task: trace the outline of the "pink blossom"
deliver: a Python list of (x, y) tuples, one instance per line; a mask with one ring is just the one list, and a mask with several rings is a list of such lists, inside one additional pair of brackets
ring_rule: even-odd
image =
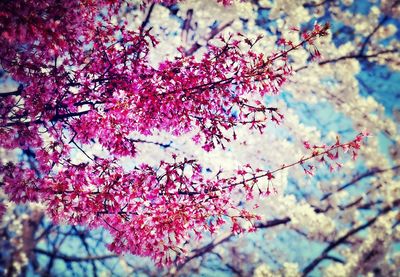
[[(232, 36), (219, 38), (221, 46), (208, 45), (204, 54), (198, 57), (186, 56), (182, 47), (180, 56), (162, 60), (157, 67), (150, 64), (148, 57), (150, 51), (158, 42), (149, 29), (143, 28), (133, 31), (127, 28), (126, 18), (117, 24), (110, 19), (119, 13), (123, 1), (64, 1), (48, 0), (44, 1), (17, 0), (0, 2), (1, 45), (0, 52), (0, 64), (20, 86), (17, 92), (4, 97), (0, 105), (0, 147), (22, 150), (27, 159), (17, 163), (0, 164), (2, 186), (10, 201), (17, 203), (41, 201), (53, 221), (106, 229), (114, 239), (107, 247), (116, 254), (129, 253), (152, 258), (159, 266), (172, 263), (171, 252), (185, 252), (178, 247), (192, 238), (199, 239), (207, 232), (213, 234), (226, 223), (234, 234), (245, 232), (244, 222), (249, 223), (248, 231), (254, 231), (254, 222), (260, 218), (252, 212), (239, 206), (233, 195), (239, 193), (249, 200), (254, 198), (257, 190), (261, 196), (271, 194), (272, 181), (278, 171), (297, 165), (303, 166), (308, 175), (314, 174), (315, 165), (311, 164), (317, 157), (322, 163), (324, 155), (336, 161), (338, 150), (348, 148), (355, 158), (365, 135), (358, 135), (355, 140), (326, 147), (305, 145), (305, 149), (312, 150), (309, 156), (275, 170), (264, 171), (244, 162), (234, 176), (220, 177), (203, 174), (201, 165), (193, 159), (174, 154), (171, 160), (161, 161), (156, 167), (138, 160), (138, 145), (148, 142), (133, 136), (147, 137), (162, 132), (177, 136), (194, 132), (193, 140), (208, 152), (218, 148), (225, 149), (231, 140), (236, 139), (235, 127), (244, 126), (262, 133), (271, 121), (278, 125), (283, 123), (284, 116), (277, 108), (267, 107), (260, 101), (252, 103), (252, 96), (277, 95), (292, 73), (288, 53), (313, 42), (317, 38), (326, 34), (327, 26), (315, 25), (313, 30), (302, 33), (303, 41), (297, 44), (281, 38), (280, 45), (290, 48), (273, 53), (260, 54), (240, 49), (241, 42), (258, 43), (247, 39), (237, 40)], [(86, 150), (99, 144), (105, 153), (102, 157), (95, 156)], [(120, 158), (130, 158), (136, 166), (131, 169), (123, 168)], [(267, 191), (260, 189), (259, 180), (266, 177), (268, 184)], [(74, 150), (85, 158), (85, 162), (75, 161)], [(177, 1), (145, 1), (162, 2), (168, 5)], [(218, 0), (225, 6), (233, 1)], [(0, 215), (4, 209), (0, 204)]]

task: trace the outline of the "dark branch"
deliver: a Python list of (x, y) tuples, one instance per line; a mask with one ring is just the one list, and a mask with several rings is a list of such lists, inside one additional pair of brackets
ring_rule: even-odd
[(365, 39), (358, 54), (361, 55), (363, 54), (369, 42), (372, 37), (380, 28), (389, 18), (386, 14), (379, 22), (377, 26), (374, 29)]
[(58, 259), (62, 259), (66, 262), (88, 262), (98, 260), (104, 260), (119, 257), (116, 255), (112, 255), (94, 256), (80, 257), (70, 256), (63, 254), (56, 254), (42, 249), (36, 248), (35, 247), (34, 252)]
[(260, 223), (256, 224), (256, 228), (270, 228), (278, 225), (285, 224), (291, 221), (292, 220), (288, 217), (286, 217), (282, 219), (276, 219), (268, 221), (265, 223)]
[[(78, 117), (85, 114), (86, 114), (93, 110), (85, 110), (87, 111), (76, 112), (58, 115), (56, 115), (49, 120), (49, 122), (55, 122), (68, 118), (74, 117)], [(18, 121), (6, 123), (5, 125), (0, 126), (1, 127), (8, 127), (18, 125), (25, 125), (38, 124), (42, 124), (47, 123), (44, 121), (39, 119), (37, 120), (30, 121), (24, 122)]]
[[(317, 64), (322, 65), (323, 65), (351, 59), (365, 60), (365, 59), (377, 57), (384, 54), (392, 53), (396, 53), (400, 51), (399, 49), (388, 49), (382, 51), (371, 54), (366, 55), (364, 54), (351, 54), (335, 58), (321, 61)], [(308, 68), (308, 65), (297, 68), (293, 71), (298, 72)]]
[(335, 1), (333, 0), (325, 0), (319, 3), (315, 2), (309, 3), (304, 3), (303, 6), (305, 8), (313, 8), (324, 5), (324, 4)]
[(325, 260), (326, 259), (332, 260), (339, 263), (344, 264), (345, 262), (344, 260), (334, 256), (326, 256)]
[[(177, 267), (177, 271), (181, 269), (190, 261), (212, 251), (215, 247), (228, 241), (235, 235), (231, 234), (230, 234), (225, 237), (216, 242), (217, 241), (213, 241), (210, 243), (201, 248), (197, 249), (193, 255), (189, 257), (181, 264)], [(290, 222), (290, 218), (286, 217), (286, 218), (279, 219), (275, 219), (268, 221), (264, 223), (260, 223), (256, 224), (255, 228), (270, 228), (283, 224)]]
[(156, 3), (152, 3), (149, 8), (148, 12), (143, 22), (142, 23), (140, 29), (142, 33), (143, 31), (149, 22), (150, 20), (151, 14), (154, 8), (155, 4)]
[(365, 178), (369, 177), (389, 171), (394, 170), (396, 170), (400, 168), (400, 165), (396, 165), (396, 166), (390, 168), (384, 169), (375, 168), (368, 171), (363, 174), (360, 175), (349, 182), (345, 184), (340, 187), (334, 192), (330, 192), (324, 195), (321, 199), (321, 201), (325, 200), (331, 196), (333, 195), (333, 193), (339, 192), (355, 184), (361, 180)]
[[(372, 37), (383, 25), (389, 18), (388, 14), (387, 16), (386, 14), (378, 23), (376, 27), (373, 30), (365, 39), (358, 54), (361, 55), (363, 54)], [(400, 3), (400, 1), (398, 0), (397, 0), (392, 4), (391, 9), (393, 8)]]
[(392, 203), (394, 204), (386, 207), (382, 210), (374, 217), (365, 223), (356, 228), (349, 230), (346, 234), (334, 241), (326, 247), (324, 251), (307, 266), (303, 269), (303, 275), (301, 276), (306, 276), (322, 261), (330, 257), (328, 254), (329, 252), (341, 244), (346, 243), (347, 239), (360, 231), (365, 229), (369, 227), (381, 216), (387, 213), (400, 204), (400, 199), (398, 199)]
[(20, 95), (23, 89), (23, 85), (20, 84), (17, 90), (9, 92), (2, 92), (0, 93), (0, 97), (16, 96)]
[[(219, 27), (215, 28), (211, 31), (209, 35), (206, 39), (206, 41), (208, 41), (212, 39), (219, 33), (231, 25), (232, 25), (233, 21), (230, 21), (225, 24)], [(203, 46), (198, 43), (197, 41), (195, 44), (193, 44), (191, 48), (184, 52), (188, 56), (194, 55), (193, 54)]]

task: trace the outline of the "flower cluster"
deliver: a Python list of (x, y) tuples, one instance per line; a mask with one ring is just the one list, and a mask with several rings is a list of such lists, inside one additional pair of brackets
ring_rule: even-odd
[[(149, 29), (129, 30), (125, 19), (115, 22), (110, 19), (119, 12), (120, 1), (38, 1), (22, 0), (0, 3), (2, 30), (0, 56), (1, 65), (19, 85), (16, 91), (0, 94), (0, 147), (8, 149), (21, 149), (28, 159), (17, 163), (0, 163), (1, 186), (13, 202), (39, 201), (46, 204), (48, 212), (54, 221), (106, 228), (114, 238), (109, 248), (117, 253), (127, 252), (153, 258), (158, 264), (168, 264), (186, 252), (183, 246), (188, 239), (201, 237), (205, 230), (213, 234), (219, 226), (230, 224), (233, 234), (254, 229), (253, 223), (258, 217), (240, 206), (232, 195), (243, 190), (247, 199), (252, 199), (256, 190), (262, 197), (270, 194), (275, 173), (298, 164), (304, 167), (306, 173), (312, 174), (313, 165), (304, 163), (315, 159), (324, 162), (338, 159), (339, 149), (348, 150), (356, 157), (363, 135), (348, 143), (337, 142), (332, 146), (305, 146), (313, 150), (310, 156), (274, 170), (267, 171), (247, 165), (237, 171), (237, 176), (222, 176), (220, 172), (212, 178), (205, 176), (203, 168), (195, 160), (173, 157), (171, 161), (160, 161), (158, 168), (135, 161), (135, 167), (129, 170), (121, 165), (121, 158), (137, 158), (137, 145), (144, 142), (134, 135), (149, 136), (158, 132), (166, 132), (176, 136), (192, 132), (194, 141), (201, 144), (206, 152), (220, 146), (223, 150), (228, 142), (236, 139), (235, 127), (242, 125), (263, 132), (270, 120), (279, 125), (285, 117), (274, 107), (268, 107), (251, 97), (277, 94), (292, 72), (288, 56), (290, 52), (314, 43), (317, 38), (327, 34), (328, 25), (314, 25), (314, 29), (301, 35), (302, 39), (298, 44), (282, 39), (283, 49), (272, 53), (256, 53), (251, 49), (261, 38), (252, 41), (240, 35), (220, 36), (217, 43), (208, 45), (207, 52), (200, 57), (189, 56), (182, 50), (179, 56), (161, 61), (156, 67), (148, 61), (148, 53), (158, 42)], [(105, 157), (97, 157), (86, 153), (82, 147), (100, 144), (106, 152)], [(74, 151), (81, 151), (87, 158), (87, 163), (73, 163)], [(267, 189), (259, 187), (257, 181), (265, 177), (268, 183)], [(243, 51), (242, 43), (249, 47)], [(244, 222), (251, 223), (246, 229)]]

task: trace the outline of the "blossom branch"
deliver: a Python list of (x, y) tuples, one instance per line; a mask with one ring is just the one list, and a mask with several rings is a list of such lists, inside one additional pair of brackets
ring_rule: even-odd
[(381, 216), (386, 214), (391, 211), (395, 207), (400, 206), (400, 199), (396, 199), (391, 206), (387, 206), (383, 209), (374, 217), (369, 220), (365, 223), (355, 228), (350, 230), (344, 235), (340, 237), (328, 245), (318, 257), (314, 259), (311, 263), (304, 268), (302, 276), (306, 276), (313, 271), (318, 264), (329, 256), (329, 252), (347, 241), (350, 237), (367, 228), (374, 224), (377, 219)]
[(390, 168), (383, 169), (379, 168), (374, 168), (370, 170), (369, 170), (353, 179), (349, 182), (341, 186), (334, 192), (330, 192), (325, 194), (320, 200), (322, 201), (327, 199), (333, 195), (334, 193), (339, 192), (355, 184), (361, 180), (365, 178), (366, 178), (389, 171), (394, 171), (400, 168), (400, 165), (397, 165)]

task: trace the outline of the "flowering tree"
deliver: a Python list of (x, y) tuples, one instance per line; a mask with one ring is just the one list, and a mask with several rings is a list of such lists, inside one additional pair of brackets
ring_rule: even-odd
[[(17, 89), (1, 93), (1, 148), (21, 153), (23, 158), (16, 162), (7, 162), (5, 155), (1, 164), (2, 188), (11, 202), (42, 202), (54, 222), (106, 228), (114, 239), (108, 247), (117, 254), (128, 252), (153, 258), (157, 263), (166, 264), (181, 260), (178, 270), (202, 251), (187, 255), (188, 242), (226, 225), (234, 235), (258, 227), (270, 227), (295, 221), (297, 214), (260, 224), (259, 201), (276, 189), (276, 178), (284, 169), (298, 165), (307, 175), (313, 175), (316, 163), (326, 164), (330, 171), (342, 166), (338, 161), (340, 152), (348, 152), (354, 159), (358, 153), (363, 133), (346, 143), (335, 137), (329, 147), (316, 138), (306, 138), (312, 130), (298, 130), (304, 152), (298, 159), (279, 159), (280, 153), (269, 153), (270, 164), (243, 160), (242, 164), (228, 165), (223, 169), (209, 162), (205, 153), (232, 152), (237, 144), (246, 144), (246, 130), (268, 133), (268, 121), (278, 125), (284, 120), (283, 113), (275, 106), (267, 106), (262, 97), (277, 94), (293, 71), (293, 61), (301, 60), (299, 72), (307, 65), (307, 58), (318, 58), (320, 52), (317, 47), (320, 36), (328, 36), (328, 25), (315, 24), (309, 31), (296, 28), (299, 22), (290, 22), (293, 27), (289, 36), (300, 35), (291, 39), (282, 36), (277, 39), (279, 50), (265, 52), (261, 45), (267, 40), (259, 36), (252, 38), (236, 33), (233, 18), (202, 33), (198, 15), (201, 8), (185, 8), (183, 3), (180, 10), (184, 19), (180, 44), (171, 43), (173, 50), (167, 58), (156, 51), (164, 51), (162, 37), (170, 44), (168, 28), (161, 37), (157, 24), (149, 29), (153, 9), (169, 9), (149, 3), (140, 10), (121, 2), (46, 1), (42, 3), (27, 1), (3, 2), (1, 65)], [(154, 158), (147, 155), (149, 147), (158, 147), (164, 151)], [(283, 198), (273, 203), (289, 205), (292, 200)], [(301, 126), (291, 119), (286, 126), (290, 129)], [(134, 13), (141, 13), (145, 16), (138, 23)], [(232, 6), (224, 7), (208, 4), (228, 11)], [(293, 80), (300, 82), (302, 77), (299, 73)], [(230, 28), (234, 29), (221, 36), (217, 36)], [(206, 38), (195, 37), (206, 33)], [(194, 31), (196, 22), (199, 30)]]

